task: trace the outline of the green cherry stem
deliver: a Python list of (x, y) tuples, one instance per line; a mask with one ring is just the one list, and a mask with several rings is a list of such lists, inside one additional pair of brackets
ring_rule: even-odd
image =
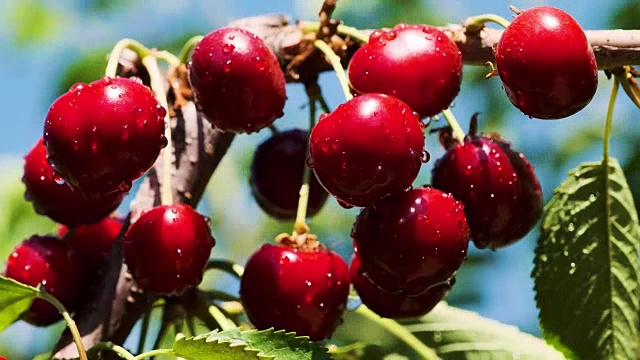
[(348, 81), (344, 68), (342, 67), (341, 60), (327, 43), (321, 40), (314, 40), (314, 46), (323, 53), (332, 66), (337, 76), (347, 101), (352, 99), (353, 97), (349, 88)]
[(444, 110), (443, 109), (442, 113), (449, 126), (451, 127), (452, 131), (453, 138), (460, 143), (464, 143), (465, 134), (455, 117), (451, 110), (448, 108)]
[(225, 272), (239, 279), (242, 277), (245, 268), (240, 265), (225, 259), (211, 259), (208, 263), (205, 270), (217, 269)]
[(173, 202), (171, 179), (172, 171), (171, 171), (173, 147), (170, 120), (168, 109), (169, 109), (167, 100), (166, 91), (162, 76), (155, 54), (150, 54), (142, 58), (142, 62), (149, 73), (150, 77), (151, 87), (161, 106), (166, 110), (165, 117), (165, 135), (168, 145), (162, 151), (163, 169), (161, 191), (161, 203), (164, 205), (171, 205)]
[(169, 355), (173, 354), (173, 349), (155, 349), (157, 350), (153, 350), (146, 352), (145, 352), (134, 357), (133, 360), (139, 360), (148, 358), (153, 357), (159, 355)]
[(440, 360), (439, 356), (434, 351), (428, 347), (413, 334), (403, 326), (391, 319), (383, 318), (376, 314), (364, 305), (360, 305), (355, 311), (355, 313), (369, 320), (378, 324), (387, 331), (401, 340), (418, 354), (425, 360)]
[(90, 350), (90, 352), (98, 352), (107, 350), (113, 352), (123, 359), (128, 360), (136, 360), (136, 357), (124, 348), (111, 342), (102, 342), (93, 346)]
[(38, 288), (38, 297), (45, 300), (55, 307), (61, 314), (66, 322), (69, 329), (72, 335), (75, 344), (77, 348), (80, 360), (88, 360), (87, 354), (82, 341), (82, 338), (75, 322), (61, 302), (45, 290), (44, 286), (40, 285)]
[[(603, 139), (603, 164), (607, 165), (609, 157), (609, 146), (612, 126), (612, 122), (615, 102), (617, 97), (619, 86), (619, 81), (617, 77), (614, 77), (612, 89), (609, 101), (605, 124)], [(608, 179), (608, 177), (605, 178)]]
[(212, 317), (219, 323), (220, 329), (224, 331), (232, 329), (237, 328), (237, 325), (231, 320), (215, 305), (211, 305), (209, 308), (209, 312)]
[(156, 54), (157, 59), (160, 59), (164, 61), (171, 67), (177, 67), (181, 64), (179, 58), (170, 52), (165, 50), (160, 50), (162, 51), (157, 51)]
[(192, 51), (203, 38), (205, 36), (199, 35), (190, 38), (183, 46), (178, 56), (178, 59), (180, 63), (186, 63), (188, 60)]
[[(307, 228), (306, 225), (306, 218), (308, 205), (308, 201), (310, 189), (311, 169), (305, 162), (309, 155), (308, 150), (305, 159), (303, 174), (302, 183), (299, 193), (299, 198), (296, 217), (294, 225), (294, 232), (299, 233)], [(307, 92), (309, 99), (309, 134), (316, 124), (316, 96), (313, 96), (308, 90)]]
[(464, 23), (467, 29), (479, 31), (486, 23), (494, 23), (499, 25), (506, 29), (510, 24), (510, 22), (504, 18), (498, 15), (494, 14), (484, 14), (468, 18)]
[(126, 49), (132, 50), (137, 54), (139, 58), (144, 58), (150, 54), (150, 50), (141, 43), (129, 38), (125, 38), (117, 42), (110, 53), (105, 73), (106, 76), (113, 77), (117, 76), (117, 68), (121, 54)]

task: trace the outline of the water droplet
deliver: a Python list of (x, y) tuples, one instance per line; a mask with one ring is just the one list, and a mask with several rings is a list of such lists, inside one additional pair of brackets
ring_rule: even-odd
[(397, 36), (396, 32), (394, 31), (389, 31), (384, 34), (384, 39), (389, 41), (394, 40)]
[(231, 60), (227, 60), (223, 66), (224, 73), (225, 72), (227, 73), (230, 72), (231, 68)]
[(65, 183), (65, 182), (61, 175), (58, 173), (54, 171), (52, 175), (52, 180), (58, 185), (64, 185)]
[(161, 135), (159, 139), (159, 146), (161, 149), (164, 148), (168, 145), (168, 141), (166, 137), (163, 135)]
[(111, 85), (112, 83), (112, 78), (106, 75), (102, 77), (102, 81), (104, 85)]
[(312, 282), (308, 280), (305, 281), (305, 282), (308, 287), (311, 287), (312, 286)]
[(228, 39), (229, 37), (229, 40), (232, 40), (236, 37), (233, 35), (229, 35)]
[(421, 152), (421, 161), (422, 163), (426, 163), (429, 162), (430, 158), (430, 153), (426, 150), (423, 149)]
[(310, 156), (308, 159), (307, 157), (306, 163), (309, 168), (314, 168), (315, 164), (312, 158)]
[(123, 192), (127, 192), (131, 189), (132, 185), (132, 183), (130, 182), (124, 182), (122, 183), (121, 183), (118, 189)]
[[(158, 116), (163, 119), (166, 115), (167, 114), (167, 110), (163, 107), (161, 105), (157, 105), (156, 107)], [(142, 110), (141, 108), (139, 112), (142, 112)]]
[(224, 44), (222, 48), (224, 53), (228, 53), (232, 52), (235, 48), (236, 47), (232, 44), (228, 43), (226, 44)]
[(69, 92), (78, 92), (78, 93), (82, 90), (88, 85), (80, 82), (73, 85), (69, 88)]

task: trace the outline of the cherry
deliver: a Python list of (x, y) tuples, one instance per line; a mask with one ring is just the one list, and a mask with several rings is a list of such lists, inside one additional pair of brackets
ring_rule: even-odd
[(372, 204), (383, 196), (402, 191), (410, 186), (416, 177), (423, 161), (427, 162), (428, 154), (424, 148), (423, 124), (407, 105), (393, 97), (382, 94), (364, 94), (354, 98), (339, 106), (332, 112), (321, 117), (317, 125), (313, 128), (310, 138), (310, 162), (317, 178), (324, 188), (344, 205), (357, 206), (367, 206)]
[(249, 258), (240, 285), (241, 298), (249, 319), (259, 329), (273, 328), (296, 332), (297, 335), (308, 336), (315, 342), (329, 337), (341, 322), (346, 306), (350, 283), (348, 266), (340, 256), (328, 249), (304, 250), (281, 245), (265, 244)]
[(383, 93), (396, 97), (407, 104), (422, 117), (433, 116), (450, 106), (460, 90), (463, 66), (461, 53), (456, 44), (445, 35), (447, 34), (432, 26), (399, 24), (389, 30), (376, 30), (370, 36), (369, 42), (361, 46), (354, 54), (349, 63), (348, 74), (350, 85), (357, 93)]
[(54, 178), (54, 170), (47, 160), (47, 152), (42, 137), (25, 157), (23, 182), (26, 188), (25, 197), (31, 201), (37, 213), (47, 216), (56, 222), (72, 227), (84, 224), (89, 224), (97, 222), (109, 215), (119, 206), (125, 196), (125, 192), (116, 192), (93, 200), (87, 199), (75, 192), (66, 184), (57, 184)]
[(420, 295), (432, 287), (448, 281), (461, 265), (466, 256), (468, 246), (469, 230), (461, 202), (455, 200), (452, 195), (430, 187), (422, 187), (393, 195), (376, 204), (376, 206), (363, 209), (357, 218), (352, 231), (352, 237), (357, 248), (363, 272), (379, 288), (397, 295), (412, 296)]
[(246, 30), (238, 28), (221, 28), (206, 35), (194, 49), (189, 66), (189, 79), (201, 109), (214, 126), (222, 130), (240, 133), (249, 133), (257, 131), (269, 125), (277, 118), (281, 117), (286, 100), (285, 81), (284, 74), (275, 55), (258, 36)]
[[(307, 153), (309, 135), (307, 131), (294, 129), (275, 134), (259, 145), (255, 152), (251, 167), (250, 182), (253, 196), (264, 211), (271, 216), (279, 219), (290, 220), (296, 217), (299, 194), (302, 183), (302, 179)], [(326, 201), (328, 194), (318, 182), (316, 178), (312, 177), (310, 183), (307, 216), (312, 216), (318, 213)]]
[(161, 149), (167, 145), (167, 140), (164, 136), (164, 117), (167, 111), (159, 105), (151, 90), (133, 79), (105, 77), (88, 85), (78, 84), (54, 101), (48, 112), (44, 128), (44, 139), (51, 163), (59, 176), (88, 198), (95, 198), (110, 193), (128, 191), (133, 181), (145, 173), (153, 164), (157, 158)]
[[(35, 287), (42, 284), (45, 290), (61, 302), (69, 312), (73, 312), (79, 304), (84, 280), (81, 263), (68, 244), (53, 236), (39, 236), (35, 235), (23, 241), (15, 248), (8, 258), (4, 276), (11, 278), (26, 285)], [(55, 307), (42, 299), (35, 299), (30, 307), (22, 316), (23, 320), (35, 326), (48, 326), (63, 318)]]
[(580, 25), (566, 12), (550, 6), (540, 6), (521, 11), (503, 33), (495, 49), (496, 65), (509, 100), (525, 114), (531, 117), (543, 119), (559, 119), (575, 114), (589, 103), (595, 94), (598, 83), (597, 65), (593, 51)]
[(111, 247), (115, 243), (122, 228), (122, 220), (117, 218), (106, 218), (101, 221), (94, 224), (75, 227), (70, 234), (67, 227), (61, 226), (58, 230), (58, 235), (66, 240), (85, 266), (85, 271), (95, 274), (99, 272), (106, 261)]
[(410, 297), (388, 293), (379, 288), (365, 276), (364, 277), (360, 269), (360, 261), (356, 255), (352, 260), (350, 269), (351, 275), (351, 281), (361, 300), (368, 308), (380, 316), (390, 318), (406, 318), (423, 316), (433, 309), (448, 293), (452, 286), (452, 281), (443, 283), (435, 286), (429, 289), (424, 293), (414, 297)]
[[(472, 120), (472, 129), (462, 145), (456, 141), (443, 140), (447, 151), (435, 164), (432, 173), (432, 182), (434, 187), (446, 192), (451, 192), (455, 198), (463, 202), (471, 233), (471, 237), (478, 248), (500, 248), (517, 241), (529, 232), (541, 216), (542, 208), (542, 196), (540, 184), (532, 166), (523, 155), (513, 150), (511, 145), (495, 134), (484, 136), (476, 136), (476, 116)], [(441, 134), (441, 138), (450, 139), (450, 131)]]
[(158, 206), (142, 214), (138, 220), (130, 226), (125, 236), (124, 247), (124, 260), (137, 284), (143, 289), (157, 293), (177, 295), (200, 283), (212, 249), (215, 244), (215, 240), (211, 234), (207, 220), (188, 205), (176, 204)]

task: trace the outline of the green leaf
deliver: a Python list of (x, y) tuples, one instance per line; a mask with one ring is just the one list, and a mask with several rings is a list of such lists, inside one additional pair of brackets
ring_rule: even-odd
[(402, 324), (424, 343), (435, 351), (443, 359), (498, 359), (536, 359), (545, 360), (564, 359), (563, 355), (541, 339), (529, 334), (522, 332), (516, 327), (504, 324), (491, 319), (484, 318), (473, 312), (456, 308), (441, 302), (431, 312), (419, 319), (398, 321)]
[(38, 289), (22, 284), (12, 279), (0, 276), (0, 331), (2, 331), (17, 320), (18, 320), (21, 314), (28, 309), (33, 301), (38, 295)]
[(12, 32), (14, 41), (18, 44), (23, 45), (34, 45), (54, 38), (61, 33), (64, 25), (70, 22), (69, 17), (61, 10), (48, 7), (43, 0), (34, 0), (30, 1), (15, 1), (9, 6), (5, 7), (4, 14)]
[(545, 208), (542, 221), (542, 232), (535, 253), (535, 266), (532, 274), (535, 280), (536, 301), (540, 311), (540, 321), (546, 336), (557, 340), (573, 351), (578, 358), (617, 359), (631, 359), (637, 357), (639, 295), (638, 288), (638, 248), (640, 244), (640, 234), (638, 218), (631, 193), (624, 175), (617, 161), (611, 158), (607, 168), (601, 163), (586, 163), (571, 171), (568, 178), (554, 191), (554, 196)]
[(238, 328), (220, 332), (216, 331), (194, 337), (178, 339), (173, 347), (174, 355), (189, 360), (265, 360), (269, 359), (280, 360), (317, 360), (332, 359), (322, 344), (310, 342), (307, 337), (296, 337), (294, 333), (287, 333), (283, 330), (275, 331), (271, 329), (259, 331), (255, 330), (243, 331)]

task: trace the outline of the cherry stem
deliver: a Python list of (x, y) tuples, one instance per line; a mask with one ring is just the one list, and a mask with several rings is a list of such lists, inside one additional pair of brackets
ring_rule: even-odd
[[(306, 162), (306, 160), (309, 156), (308, 148), (305, 157), (305, 161), (302, 180), (302, 184), (299, 193), (299, 198), (296, 217), (294, 225), (294, 232), (299, 233), (304, 233), (306, 228), (306, 218), (310, 188), (311, 173), (311, 169)], [(316, 97), (307, 89), (307, 93), (309, 97), (309, 134), (316, 124)]]
[(322, 93), (318, 94), (317, 100), (323, 112), (328, 114), (329, 113), (331, 112), (331, 109), (325, 99), (323, 95), (321, 94)]
[(348, 81), (345, 71), (341, 63), (341, 59), (335, 53), (331, 47), (325, 42), (321, 40), (314, 40), (314, 46), (323, 53), (332, 66), (337, 76), (347, 101), (353, 98), (349, 88)]
[(45, 300), (55, 307), (60, 313), (63, 317), (66, 322), (69, 329), (72, 335), (75, 344), (77, 348), (80, 360), (88, 360), (87, 354), (82, 341), (82, 338), (75, 322), (61, 302), (45, 290), (44, 286), (40, 285), (38, 289), (38, 297)]
[(139, 360), (148, 358), (153, 357), (159, 355), (168, 355), (173, 354), (173, 349), (155, 349), (157, 350), (152, 350), (138, 355), (133, 358), (135, 360)]
[(217, 306), (213, 305), (209, 307), (209, 312), (219, 325), (221, 330), (228, 330), (233, 329), (238, 327), (232, 320), (230, 320)]
[(190, 38), (183, 46), (178, 56), (179, 62), (187, 64), (186, 63), (188, 60), (190, 56), (192, 51), (197, 45), (204, 37), (205, 36), (199, 35)]
[(106, 350), (111, 351), (117, 354), (121, 358), (127, 360), (136, 360), (136, 357), (124, 348), (111, 342), (102, 342), (95, 345), (91, 348), (91, 351), (102, 351)]
[(164, 61), (171, 67), (175, 68), (179, 66), (181, 62), (180, 62), (179, 58), (170, 52), (165, 50), (160, 50), (162, 51), (157, 51), (155, 54), (157, 59), (163, 60)]
[[(619, 81), (617, 77), (614, 77), (612, 89), (609, 101), (605, 124), (603, 139), (603, 163), (605, 166), (608, 164), (609, 154), (609, 146), (612, 126), (612, 122), (615, 102), (616, 100), (619, 87)], [(606, 170), (608, 171), (608, 166)]]
[(240, 265), (225, 259), (214, 259), (209, 261), (205, 269), (207, 270), (215, 269), (223, 271), (239, 279), (241, 278), (244, 272), (244, 268)]
[[(338, 25), (336, 31), (337, 34), (343, 35), (351, 38), (361, 43), (367, 43), (369, 39), (367, 35), (363, 34), (360, 30), (354, 27), (343, 25)], [(320, 27), (320, 22), (305, 22), (304, 26), (300, 29), (305, 33), (316, 33)]]
[(279, 133), (279, 130), (272, 124), (268, 126), (269, 130), (271, 131), (272, 135), (275, 135)]
[(141, 43), (129, 38), (125, 38), (117, 42), (110, 53), (107, 65), (105, 72), (105, 75), (111, 77), (115, 77), (117, 73), (117, 69), (122, 52), (126, 49), (132, 50), (142, 59), (150, 54), (150, 50)]
[(173, 202), (173, 198), (171, 182), (172, 171), (171, 171), (173, 147), (170, 120), (168, 103), (163, 79), (155, 54), (150, 54), (142, 58), (142, 63), (146, 68), (150, 76), (151, 87), (154, 92), (156, 97), (160, 104), (166, 111), (164, 120), (165, 122), (165, 130), (164, 135), (167, 141), (167, 145), (162, 151), (163, 170), (161, 188), (161, 201), (162, 205), (171, 205)]
[(448, 108), (444, 110), (443, 109), (442, 113), (445, 119), (452, 130), (452, 137), (461, 144), (464, 143), (465, 134), (463, 130), (456, 119), (450, 108)]
[(481, 14), (483, 15), (474, 16), (467, 19), (464, 23), (465, 27), (471, 30), (471, 31), (475, 30), (477, 31), (481, 29), (486, 23), (494, 23), (499, 25), (506, 29), (510, 24), (510, 22), (504, 18), (498, 15), (494, 14)]
[(354, 311), (359, 315), (371, 321), (376, 323), (382, 327), (387, 331), (402, 341), (417, 353), (424, 359), (429, 360), (437, 360), (441, 358), (432, 350), (428, 347), (413, 334), (403, 326), (391, 319), (381, 317), (362, 304)]
[(138, 353), (143, 353), (146, 340), (146, 339), (150, 322), (151, 314), (151, 308), (149, 308), (146, 312), (143, 318), (141, 325), (141, 329), (138, 343), (137, 352)]

